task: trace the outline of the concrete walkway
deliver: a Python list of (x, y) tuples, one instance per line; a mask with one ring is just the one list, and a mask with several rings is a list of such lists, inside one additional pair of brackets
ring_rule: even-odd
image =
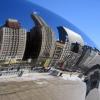
[(4, 77), (0, 78), (0, 100), (85, 100), (86, 86), (84, 82), (83, 82), (78, 78), (73, 76), (71, 77), (67, 75), (65, 75), (62, 77), (56, 77), (49, 75), (46, 73), (29, 73), (31, 74), (26, 74), (21, 77), (12, 76), (6, 77)]

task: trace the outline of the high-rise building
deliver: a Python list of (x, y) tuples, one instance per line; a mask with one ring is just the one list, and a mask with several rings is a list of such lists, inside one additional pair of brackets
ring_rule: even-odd
[[(62, 55), (63, 49), (64, 48), (64, 43), (62, 43), (61, 41), (57, 41), (55, 42), (55, 49), (54, 49), (54, 52), (51, 60), (51, 62), (49, 66), (51, 66), (51, 67), (56, 67), (57, 68), (58, 67), (59, 68), (59, 66), (62, 66), (59, 64), (59, 60), (61, 56)], [(59, 65), (58, 64), (59, 64)]]
[(20, 24), (17, 20), (13, 19), (8, 19), (5, 24), (5, 25), (0, 28), (0, 39), (1, 37), (0, 46), (0, 61), (3, 62), (1, 61), (6, 61), (11, 63), (15, 63), (14, 62), (22, 60), (23, 58), (24, 53), (26, 44), (26, 29), (22, 28), (21, 28)]
[(82, 38), (78, 33), (74, 32), (71, 30), (63, 26), (61, 26), (59, 27), (60, 31), (59, 30), (60, 34), (65, 34), (65, 36), (63, 35), (60, 37), (66, 38), (65, 41), (62, 41), (60, 38), (61, 42), (62, 44), (63, 42), (63, 46), (61, 54), (57, 62), (58, 62), (57, 66), (64, 70), (70, 69), (68, 70), (74, 70), (75, 66), (78, 61), (80, 56), (81, 56), (82, 52), (82, 47), (84, 44), (84, 42)]
[[(30, 30), (31, 31), (27, 34), (31, 36), (26, 39), (31, 41), (30, 42), (29, 45), (31, 46), (28, 51), (28, 57), (25, 58), (29, 59), (29, 58), (33, 59), (33, 64), (35, 64), (35, 66), (45, 66), (43, 67), (49, 66), (50, 61), (52, 58), (54, 50), (54, 42), (55, 44), (54, 38), (54, 34), (52, 30), (40, 16), (34, 13), (31, 15), (31, 16), (35, 24), (35, 26)], [(26, 51), (27, 53), (27, 50)]]
[(99, 59), (100, 56), (98, 50), (97, 50), (85, 45), (84, 47), (83, 45), (83, 51), (81, 56), (78, 62), (77, 61), (78, 65), (79, 66), (83, 68), (92, 68), (92, 66), (93, 66), (100, 63), (99, 60), (100, 62), (100, 57)]

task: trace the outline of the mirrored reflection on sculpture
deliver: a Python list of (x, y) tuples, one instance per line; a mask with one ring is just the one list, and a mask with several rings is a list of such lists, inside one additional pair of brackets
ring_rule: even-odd
[[(22, 69), (28, 68), (32, 70), (35, 68), (39, 68), (37, 67), (43, 68), (43, 71), (47, 70), (53, 67), (53, 68), (61, 70), (67, 72), (74, 72), (82, 74), (85, 78), (84, 82), (86, 82), (87, 86), (87, 96), (91, 90), (95, 88), (98, 88), (100, 83), (100, 52), (94, 42), (86, 36), (86, 34), (81, 31), (75, 26), (61, 17), (41, 7), (31, 3), (27, 1), (20, 0), (1, 0), (0, 2), (2, 1), (2, 3), (0, 3), (0, 24), (1, 24), (0, 31), (0, 72), (5, 71), (14, 70), (18, 72), (21, 68)], [(21, 71), (22, 72), (18, 75), (21, 76), (23, 72)], [(0, 73), (0, 76), (2, 76), (2, 73)], [(12, 7), (8, 6), (13, 6), (13, 9)], [(7, 9), (4, 8), (6, 7)]]

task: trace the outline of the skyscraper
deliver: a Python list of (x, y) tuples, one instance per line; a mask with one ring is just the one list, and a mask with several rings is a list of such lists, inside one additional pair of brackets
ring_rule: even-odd
[(1, 37), (0, 46), (0, 60), (1, 62), (4, 61), (8, 63), (9, 63), (10, 60), (10, 63), (14, 63), (14, 62), (22, 60), (23, 58), (24, 53), (26, 44), (26, 29), (22, 28), (21, 27), (19, 22), (17, 21), (19, 20), (12, 19), (8, 19), (5, 24), (6, 25), (3, 25), (0, 29), (0, 39)]

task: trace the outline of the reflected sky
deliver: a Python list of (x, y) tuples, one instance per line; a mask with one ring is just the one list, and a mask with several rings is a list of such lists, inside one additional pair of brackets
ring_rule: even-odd
[(3, 25), (6, 19), (11, 18), (18, 19), (20, 22), (22, 26), (23, 27), (27, 29), (27, 30), (31, 30), (29, 29), (32, 28), (34, 24), (30, 16), (33, 11), (38, 13), (39, 15), (43, 17), (43, 18), (47, 23), (53, 30), (56, 34), (56, 40), (58, 37), (58, 32), (57, 27), (60, 26), (64, 26), (80, 34), (81, 34), (81, 35), (83, 38), (85, 42), (85, 44), (87, 44), (93, 47), (95, 47), (94, 41), (93, 43), (83, 32), (82, 32), (72, 24), (67, 21), (59, 16), (45, 9), (30, 2), (23, 0), (0, 0), (0, 25)]
[(100, 43), (98, 42), (100, 39), (99, 40), (100, 34), (100, 20), (99, 22), (100, 16), (100, 12), (99, 14), (100, 8), (100, 0), (45, 0), (47, 1), (43, 0), (27, 0), (29, 1), (37, 4), (50, 10), (51, 11), (52, 11), (63, 17), (74, 24), (75, 25), (79, 27), (79, 29), (83, 30), (89, 37), (90, 38), (99, 46), (99, 50), (100, 48)]

